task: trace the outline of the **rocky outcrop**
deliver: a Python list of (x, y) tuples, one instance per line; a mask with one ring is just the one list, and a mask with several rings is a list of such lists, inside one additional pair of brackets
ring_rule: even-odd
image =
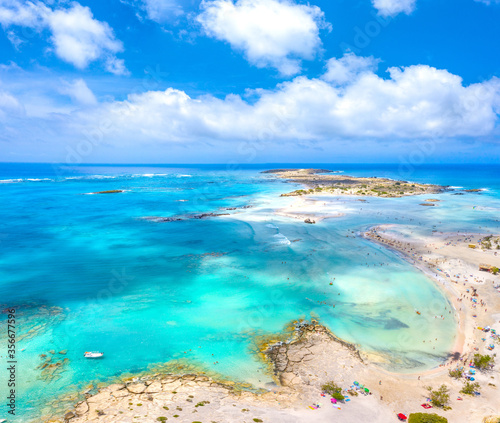
[(276, 342), (263, 346), (263, 354), (269, 362), (279, 384), (268, 391), (256, 390), (249, 385), (214, 379), (202, 374), (186, 374), (182, 375), (158, 374), (136, 378), (125, 383), (116, 383), (101, 389), (94, 395), (86, 394), (86, 399), (78, 404), (62, 418), (47, 420), (52, 422), (89, 423), (141, 422), (172, 421), (188, 422), (199, 421), (260, 421), (278, 421), (276, 415), (281, 416), (280, 421), (303, 422), (294, 418), (293, 413), (286, 417), (281, 414), (299, 405), (304, 409), (306, 403), (311, 400), (311, 391), (317, 398), (322, 383), (326, 381), (319, 373), (324, 373), (324, 367), (318, 360), (323, 361), (326, 353), (335, 360), (336, 355), (362, 363), (361, 359), (355, 347), (338, 339), (325, 328), (314, 322), (310, 324), (299, 323), (295, 325), (287, 342)]
[(290, 343), (281, 342), (268, 346), (264, 352), (270, 362), (277, 380), (284, 386), (289, 386), (300, 385), (304, 383), (301, 377), (302, 371), (308, 361), (314, 360), (316, 355), (325, 351), (325, 347), (333, 353), (333, 350), (340, 351), (345, 354), (349, 354), (360, 363), (364, 362), (355, 346), (344, 341), (336, 337), (325, 327), (314, 322), (310, 324), (299, 324), (296, 328), (294, 339)]

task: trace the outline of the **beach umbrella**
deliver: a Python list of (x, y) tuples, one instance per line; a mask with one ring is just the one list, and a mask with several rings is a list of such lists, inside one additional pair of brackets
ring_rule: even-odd
[(399, 420), (404, 421), (406, 421), (408, 417), (404, 414), (403, 413), (399, 413), (397, 416)]

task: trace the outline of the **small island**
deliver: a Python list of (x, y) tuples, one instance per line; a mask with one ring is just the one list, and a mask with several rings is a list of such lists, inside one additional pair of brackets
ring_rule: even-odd
[(279, 178), (295, 183), (299, 183), (305, 185), (308, 189), (300, 189), (289, 193), (281, 194), (285, 197), (290, 196), (317, 195), (351, 195), (394, 198), (416, 195), (427, 194), (434, 194), (446, 191), (447, 187), (437, 185), (416, 183), (404, 181), (398, 181), (386, 178), (370, 177), (356, 177), (338, 174), (337, 172), (321, 169), (276, 169), (262, 172), (268, 174), (272, 174)]

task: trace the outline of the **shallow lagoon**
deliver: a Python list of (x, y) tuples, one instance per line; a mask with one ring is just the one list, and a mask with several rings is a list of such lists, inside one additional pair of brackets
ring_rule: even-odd
[[(41, 403), (85, 386), (92, 381), (108, 381), (122, 374), (147, 370), (150, 365), (183, 358), (230, 378), (264, 388), (271, 380), (251, 350), (255, 336), (281, 331), (292, 319), (317, 317), (337, 335), (386, 360), (382, 365), (393, 371), (416, 372), (439, 365), (451, 351), (455, 336), (455, 322), (447, 300), (428, 278), (395, 255), (355, 235), (372, 224), (404, 223), (416, 231), (447, 230), (498, 230), (498, 181), (478, 178), (477, 185), (490, 188), (489, 192), (459, 196), (442, 193), (439, 207), (425, 208), (419, 206), (423, 198), (383, 199), (370, 198), (366, 204), (347, 198), (337, 199), (346, 216), (312, 225), (270, 214), (270, 210), (294, 200), (278, 196), (294, 187), (259, 174), (257, 169), (229, 173), (219, 168), (80, 168), (54, 176), (49, 169), (34, 168), (19, 181), (0, 184), (2, 251), (0, 262), (0, 296), (2, 304), (17, 304), (20, 317), (20, 338), (31, 329), (30, 337), (19, 340), (19, 404), (25, 422), (42, 414)], [(225, 213), (219, 209), (247, 206), (254, 207), (229, 212), (235, 215), (198, 220), (157, 223), (140, 218), (146, 216), (170, 216), (204, 212)], [(53, 377), (42, 378), (40, 353), (50, 355), (54, 350), (53, 362), (69, 359)], [(107, 356), (101, 361), (84, 360), (83, 351), (102, 350)], [(398, 177), (388, 169), (359, 169), (360, 174)], [(438, 183), (464, 185), (451, 180), (450, 171), (432, 174)], [(110, 189), (125, 189), (123, 194), (80, 195)], [(2, 179), (17, 179), (16, 169), (3, 169)], [(432, 183), (416, 173), (414, 180)]]

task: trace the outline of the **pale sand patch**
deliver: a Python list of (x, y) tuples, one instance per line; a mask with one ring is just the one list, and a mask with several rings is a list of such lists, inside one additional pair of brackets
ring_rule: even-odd
[(309, 198), (305, 197), (303, 198), (299, 198), (287, 206), (283, 208), (275, 210), (274, 215), (303, 220), (310, 219), (319, 222), (322, 220), (332, 218), (344, 217), (346, 209), (339, 205), (333, 205), (331, 201), (326, 201), (321, 199)]

